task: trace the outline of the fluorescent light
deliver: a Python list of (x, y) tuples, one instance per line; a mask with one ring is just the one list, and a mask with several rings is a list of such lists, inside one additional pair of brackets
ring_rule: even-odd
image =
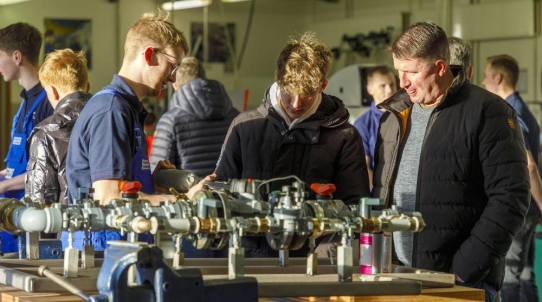
[(8, 5), (17, 3), (29, 1), (30, 0), (0, 0), (0, 6), (4, 5)]
[(193, 8), (202, 7), (210, 5), (212, 2), (212, 0), (180, 0), (172, 2), (170, 1), (162, 4), (162, 8), (169, 11), (173, 10), (177, 10)]

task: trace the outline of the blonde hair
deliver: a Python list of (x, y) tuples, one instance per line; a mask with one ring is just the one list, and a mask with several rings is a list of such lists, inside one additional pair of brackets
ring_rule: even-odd
[(39, 80), (43, 86), (54, 86), (58, 89), (65, 92), (86, 91), (88, 83), (87, 61), (84, 52), (77, 52), (77, 53), (70, 49), (63, 49), (61, 50), (56, 50), (48, 54), (43, 63), (39, 71)]
[(168, 12), (159, 11), (159, 14), (146, 13), (131, 27), (127, 34), (124, 49), (124, 60), (132, 61), (137, 57), (140, 47), (143, 46), (155, 47), (161, 49), (165, 48), (169, 46), (176, 47), (180, 46), (186, 55), (189, 51), (188, 43), (183, 33), (179, 30), (171, 23), (167, 21), (169, 14)]
[(315, 33), (311, 32), (305, 32), (299, 40), (291, 39), (282, 50), (277, 61), (277, 68), (275, 72), (275, 78), (280, 89), (288, 93), (296, 95), (308, 95), (320, 90), (330, 68), (333, 55), (330, 49), (316, 39)]
[(206, 78), (206, 75), (204, 67), (198, 59), (194, 57), (185, 57), (182, 61), (180, 66), (177, 72), (176, 79), (176, 84), (179, 86), (183, 85), (197, 78)]

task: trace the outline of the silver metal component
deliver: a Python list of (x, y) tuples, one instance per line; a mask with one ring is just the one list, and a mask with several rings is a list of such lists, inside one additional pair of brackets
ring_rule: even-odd
[(381, 272), (384, 273), (392, 273), (392, 239), (393, 237), (391, 232), (384, 232), (383, 234), (382, 247), (382, 268)]
[(29, 260), (35, 260), (39, 259), (39, 232), (26, 232), (26, 258)]
[(84, 232), (84, 243), (81, 255), (81, 267), (84, 268), (94, 268), (95, 266), (94, 246), (88, 243), (89, 239), (88, 237), (89, 233), (86, 229)]
[(284, 267), (288, 266), (290, 261), (289, 260), (289, 250), (279, 250), (279, 265), (280, 267)]
[(240, 235), (238, 233), (234, 233), (232, 238), (230, 240), (230, 246), (228, 249), (228, 275), (229, 279), (235, 279), (240, 277), (244, 277), (244, 261), (245, 251), (243, 247), (241, 247), (240, 239)]
[(72, 247), (68, 248), (66, 248), (64, 252), (64, 272), (63, 276), (68, 278), (77, 277), (78, 271), (79, 254), (79, 250), (76, 249)]
[(182, 236), (178, 234), (176, 235), (175, 236), (175, 252), (173, 256), (173, 268), (177, 268), (183, 265), (184, 261), (184, 252), (183, 254), (181, 250), (182, 248)]
[(69, 229), (68, 234), (68, 246), (64, 252), (64, 274), (63, 272), (64, 277), (77, 277), (78, 272), (79, 256), (79, 251), (73, 247), (73, 231)]
[(310, 238), (309, 245), (310, 251), (307, 257), (307, 275), (311, 276), (319, 274), (318, 273), (318, 254), (314, 252), (315, 250), (316, 245), (315, 240), (314, 238)]
[(351, 282), (352, 280), (353, 269), (352, 262), (353, 262), (352, 255), (352, 248), (350, 244), (350, 241), (344, 233), (341, 240), (341, 245), (337, 249), (337, 264), (338, 276), (339, 282)]
[(56, 274), (49, 270), (47, 266), (43, 265), (39, 267), (38, 272), (40, 276), (43, 276), (48, 278), (73, 294), (78, 296), (82, 298), (84, 301), (88, 301), (89, 297), (82, 291)]

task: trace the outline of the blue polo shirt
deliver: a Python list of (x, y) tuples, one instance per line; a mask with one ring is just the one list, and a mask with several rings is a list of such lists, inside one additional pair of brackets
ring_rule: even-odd
[[(119, 179), (132, 180), (132, 159), (136, 152), (135, 123), (142, 129), (147, 112), (129, 85), (119, 76), (115, 75), (110, 85), (104, 88), (118, 91), (124, 98), (120, 98), (113, 94), (104, 94), (96, 96), (87, 103), (76, 122), (71, 135), (66, 162), (66, 170), (68, 183), (69, 203), (77, 198), (77, 187), (84, 187), (91, 188), (93, 182), (105, 179)], [(142, 149), (147, 151), (147, 145), (144, 133), (142, 133)]]
[[(37, 100), (40, 94), (44, 89), (40, 83), (37, 83), (34, 87), (27, 91), (23, 89), (20, 94), (21, 98), (26, 100), (22, 109), (20, 117), (16, 126), (16, 132), (21, 134), (23, 130), (24, 118), (28, 112), (33, 106)], [(41, 121), (50, 116), (55, 112), (51, 105), (46, 96), (45, 98), (38, 106), (32, 115), (32, 122), (34, 127), (40, 123)], [(31, 131), (31, 129), (28, 130)]]
[[(525, 143), (525, 148), (530, 151), (538, 167), (540, 148), (540, 131), (536, 119), (520, 96), (519, 92), (515, 92), (507, 97), (505, 101), (513, 107), (517, 114), (518, 121), (522, 131)], [(531, 200), (529, 211), (535, 211), (540, 212), (535, 201)]]
[(377, 139), (378, 131), (380, 120), (383, 114), (375, 105), (374, 102), (371, 105), (370, 110), (365, 113), (358, 118), (354, 123), (355, 128), (357, 129), (360, 134), (362, 139), (365, 152), (365, 156), (371, 157), (370, 169), (374, 169), (374, 151)]

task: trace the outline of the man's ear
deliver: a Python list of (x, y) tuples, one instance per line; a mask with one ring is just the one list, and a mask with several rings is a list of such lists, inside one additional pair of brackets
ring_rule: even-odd
[(18, 67), (19, 66), (22, 64), (23, 56), (23, 55), (19, 50), (15, 50), (12, 55), (12, 56), (15, 61)]
[(90, 90), (90, 82), (87, 82), (87, 86), (86, 90), (87, 94)]
[(436, 71), (438, 75), (442, 77), (444, 75), (448, 68), (448, 66), (444, 60), (437, 60), (435, 63)]
[(371, 96), (373, 95), (372, 86), (369, 82), (366, 86), (367, 91)]
[(326, 77), (323, 81), (321, 88), (321, 92), (323, 92), (327, 86), (328, 82), (328, 80)]
[(154, 49), (151, 47), (147, 47), (144, 52), (145, 61), (147, 62), (147, 65), (151, 66), (152, 64), (152, 54), (154, 53)]
[(504, 79), (504, 77), (502, 73), (498, 72), (495, 74), (495, 78), (497, 82), (499, 85), (503, 83)]
[(473, 66), (469, 66), (467, 70), (467, 72), (466, 76), (469, 81), (471, 81), (473, 76)]
[(58, 90), (55, 88), (57, 87), (51, 86), (52, 91), (54, 95), (54, 100), (57, 101), (60, 99), (59, 96)]

